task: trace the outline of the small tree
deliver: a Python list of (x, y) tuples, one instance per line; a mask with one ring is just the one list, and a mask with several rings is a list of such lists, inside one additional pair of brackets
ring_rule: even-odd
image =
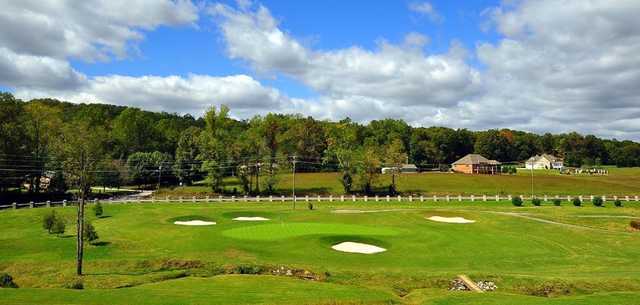
[(592, 201), (593, 205), (597, 207), (599, 207), (603, 206), (604, 202), (602, 198), (598, 196), (599, 197), (594, 197)]
[(511, 166), (509, 170), (509, 173), (512, 174), (516, 174), (517, 172), (517, 170), (515, 166)]
[(89, 222), (85, 222), (85, 226), (83, 232), (84, 232), (83, 239), (89, 242), (92, 242), (98, 239), (99, 237), (95, 229), (91, 223)]
[(52, 234), (52, 229), (54, 226), (56, 219), (56, 215), (54, 210), (52, 210), (43, 216), (43, 228), (47, 230), (49, 234)]
[(99, 218), (100, 217), (103, 215), (103, 208), (101, 203), (99, 202), (97, 202), (97, 203), (93, 208), (94, 215)]
[(622, 207), (623, 205), (621, 200), (617, 199), (614, 201), (614, 205), (617, 207)]
[(514, 206), (518, 206), (519, 207), (523, 205), (523, 201), (520, 196), (516, 196), (514, 197), (513, 197), (511, 201)]
[(560, 206), (561, 204), (561, 200), (559, 199), (555, 199), (554, 198), (553, 203), (555, 206)]
[(64, 219), (60, 217), (56, 217), (53, 225), (51, 230), (51, 234), (56, 234), (60, 235), (64, 233), (66, 229), (66, 223)]
[(533, 198), (531, 201), (534, 206), (540, 206), (541, 204), (541, 200), (538, 198)]
[(573, 205), (577, 207), (581, 206), (582, 202), (581, 201), (578, 197), (574, 197), (572, 200)]

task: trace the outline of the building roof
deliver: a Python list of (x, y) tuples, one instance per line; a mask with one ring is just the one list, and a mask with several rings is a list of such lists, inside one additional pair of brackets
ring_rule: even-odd
[(557, 162), (562, 161), (562, 159), (549, 154), (543, 154), (541, 155), (537, 155), (533, 156), (526, 161), (527, 163), (531, 163), (536, 162), (542, 159), (545, 159), (550, 162)]
[(478, 154), (468, 154), (460, 159), (451, 164), (453, 165), (457, 165), (482, 164), (490, 164), (497, 165), (501, 163), (495, 160), (490, 160)]

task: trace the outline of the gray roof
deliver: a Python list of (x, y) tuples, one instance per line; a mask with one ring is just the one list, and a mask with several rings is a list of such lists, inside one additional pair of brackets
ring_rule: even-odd
[(479, 164), (483, 163), (490, 164), (499, 164), (501, 163), (495, 160), (490, 160), (478, 154), (468, 154), (460, 159), (451, 164), (453, 165), (464, 164)]

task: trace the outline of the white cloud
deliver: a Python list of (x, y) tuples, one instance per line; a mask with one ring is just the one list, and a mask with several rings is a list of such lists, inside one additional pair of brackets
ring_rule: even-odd
[(11, 87), (38, 88), (49, 88), (72, 89), (82, 85), (86, 80), (85, 76), (73, 69), (67, 61), (44, 56), (39, 56), (18, 54), (4, 47), (0, 47), (0, 84)]
[(321, 51), (307, 47), (280, 29), (277, 22), (266, 7), (260, 6), (254, 11), (234, 9), (226, 5), (216, 4), (210, 8), (210, 12), (220, 19), (220, 28), (226, 42), (228, 53), (231, 58), (246, 60), (259, 71), (266, 72), (283, 73), (301, 81), (322, 94), (337, 100), (353, 97), (364, 97), (370, 99), (377, 99), (398, 106), (417, 105), (440, 106), (448, 107), (454, 105), (460, 100), (478, 93), (480, 86), (479, 72), (465, 64), (465, 59), (461, 52), (452, 52), (445, 54), (425, 55), (418, 46), (424, 45), (427, 41), (426, 36), (411, 32), (403, 45), (397, 45), (382, 41), (374, 52), (356, 46), (344, 49)]
[(414, 12), (423, 15), (427, 16), (432, 22), (436, 23), (440, 23), (445, 19), (435, 10), (430, 2), (413, 2), (409, 4), (409, 9)]
[(61, 59), (71, 57), (87, 60), (106, 60), (112, 56), (125, 57), (136, 42), (142, 40), (144, 36), (142, 31), (154, 29), (162, 25), (177, 25), (194, 23), (198, 18), (197, 8), (188, 0), (157, 0), (63, 1), (19, 0), (21, 1), (4, 1), (0, 13), (0, 45), (16, 53), (50, 57)]
[(276, 89), (262, 86), (259, 82), (247, 75), (238, 75), (223, 77), (215, 77), (204, 75), (191, 75), (187, 77), (173, 76), (162, 77), (156, 76), (149, 76), (133, 77), (117, 75), (94, 77), (83, 86), (75, 90), (42, 90), (21, 88), (15, 91), (15, 95), (20, 98), (27, 99), (42, 97), (53, 97), (74, 102), (98, 102), (139, 107), (150, 110), (184, 113), (201, 114), (210, 105), (228, 105), (232, 110), (233, 114), (242, 117), (251, 116), (264, 109), (281, 109), (283, 104), (291, 104), (290, 100)]

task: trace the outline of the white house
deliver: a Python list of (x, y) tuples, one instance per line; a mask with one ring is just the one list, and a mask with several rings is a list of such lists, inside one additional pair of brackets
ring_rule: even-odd
[(525, 163), (525, 167), (528, 169), (563, 169), (563, 159), (547, 154), (543, 154), (541, 155), (536, 155), (528, 159)]
[[(404, 173), (416, 173), (418, 172), (418, 168), (413, 164), (403, 164), (400, 169), (399, 172)], [(395, 172), (393, 171), (398, 172), (397, 168), (395, 167), (384, 167), (380, 170), (382, 174), (389, 174)]]

